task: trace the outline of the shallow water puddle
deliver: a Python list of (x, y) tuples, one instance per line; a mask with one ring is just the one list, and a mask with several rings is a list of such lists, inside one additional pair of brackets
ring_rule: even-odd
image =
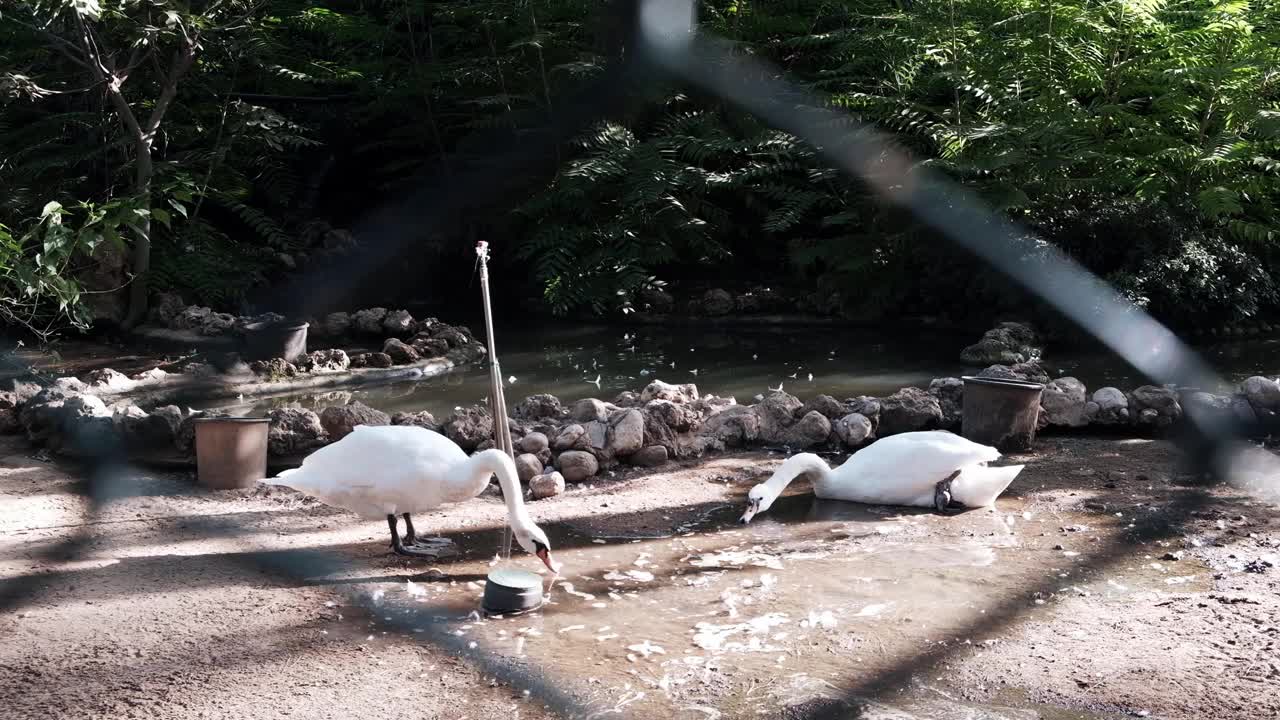
[[(664, 718), (711, 717), (699, 707), (734, 716), (771, 716), (791, 706), (909, 658), (940, 643), (965, 643), (969, 624), (1008, 599), (1052, 581), (1065, 596), (1093, 592), (1108, 596), (1183, 591), (1197, 575), (1189, 564), (1173, 572), (1136, 553), (1134, 560), (1086, 581), (1081, 567), (1088, 557), (1047, 550), (1041, 534), (1063, 518), (1008, 523), (999, 512), (979, 511), (952, 518), (801, 498), (784, 498), (769, 514), (747, 526), (736, 525), (737, 508), (726, 508), (681, 534), (601, 544), (567, 526), (546, 526), (564, 573), (547, 588), (547, 605), (531, 615), (481, 620), (476, 612), (485, 575), (491, 568), (485, 559), (463, 559), (444, 567), (447, 579), (406, 583), (387, 591), (386, 601), (442, 603), (456, 613), (452, 632), (489, 654), (518, 660), (569, 686), (598, 714)], [(951, 703), (946, 714), (937, 709), (938, 698), (909, 694), (890, 705), (867, 706), (865, 718), (970, 717), (1012, 718), (1043, 717), (1015, 708), (979, 712), (976, 706)], [(460, 546), (482, 548), (493, 538), (478, 534)], [(522, 567), (533, 567), (522, 554), (512, 560)], [(1030, 613), (1053, 611), (1029, 604)]]

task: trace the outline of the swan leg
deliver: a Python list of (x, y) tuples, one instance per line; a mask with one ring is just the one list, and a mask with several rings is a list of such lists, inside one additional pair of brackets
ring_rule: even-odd
[(408, 545), (413, 545), (417, 542), (415, 530), (409, 513), (405, 512), (403, 515), (406, 527), (406, 531), (404, 537), (404, 543)]
[(951, 474), (945, 479), (937, 483), (935, 487), (934, 505), (936, 510), (940, 513), (946, 515), (956, 514), (959, 510), (964, 508), (963, 504), (953, 500), (951, 490), (951, 485), (955, 478), (959, 476), (961, 471), (957, 470)]
[[(411, 524), (409, 524), (409, 534), (406, 539), (413, 538), (408, 546), (402, 541), (398, 531), (397, 517), (393, 514), (388, 514), (387, 519), (392, 539), (391, 545), (395, 554), (416, 557), (425, 557), (438, 560), (444, 553), (451, 541), (443, 539), (432, 539), (431, 544), (437, 546), (433, 548), (423, 548), (416, 544)], [(407, 523), (409, 514), (405, 514)]]

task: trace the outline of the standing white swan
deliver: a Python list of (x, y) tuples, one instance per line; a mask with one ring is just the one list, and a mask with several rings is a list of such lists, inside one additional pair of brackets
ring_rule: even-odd
[(833, 470), (819, 457), (810, 453), (797, 454), (785, 461), (766, 482), (757, 485), (748, 492), (748, 507), (741, 520), (745, 524), (754, 516), (767, 510), (792, 480), (804, 473), (814, 473), (813, 489), (815, 497), (872, 504), (931, 507), (945, 513), (950, 508), (972, 508), (988, 506), (1009, 486), (1024, 466), (987, 467), (986, 463), (996, 460), (1001, 454), (996, 448), (976, 443), (947, 431), (922, 431), (895, 435), (879, 440), (852, 455), (844, 464)]
[[(445, 504), (464, 501), (478, 496), (496, 474), (501, 487), (514, 537), (523, 549), (536, 556), (554, 573), (557, 569), (550, 555), (550, 543), (545, 533), (530, 520), (522, 499), (516, 468), (510, 456), (495, 448), (468, 456), (457, 444), (437, 432), (417, 426), (359, 426), (340, 440), (307, 456), (299, 468), (283, 471), (276, 477), (262, 482), (291, 487), (333, 506), (343, 508), (367, 519), (386, 518), (392, 536), (391, 546), (397, 554), (436, 558), (436, 552), (418, 547), (410, 514), (431, 510)], [(403, 516), (407, 527), (404, 542), (398, 533), (397, 514)]]

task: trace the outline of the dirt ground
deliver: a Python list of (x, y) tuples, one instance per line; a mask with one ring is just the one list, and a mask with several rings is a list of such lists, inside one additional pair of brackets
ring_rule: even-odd
[[(389, 554), (385, 522), (364, 522), (283, 488), (203, 491), (188, 473), (125, 472), (130, 492), (87, 524), (75, 469), (41, 460), (17, 438), (0, 438), (0, 600), (34, 588), (18, 609), (0, 615), (0, 718), (488, 718), (611, 717), (732, 718), (1280, 718), (1280, 514), (1275, 501), (1220, 487), (1202, 493), (1180, 473), (1177, 451), (1164, 441), (1043, 437), (1023, 472), (994, 508), (946, 518), (922, 512), (813, 503), (801, 481), (762, 519), (745, 527), (733, 524), (745, 489), (766, 478), (781, 458), (764, 452), (726, 456), (650, 471), (626, 471), (529, 506), (576, 586), (554, 584), (551, 605), (527, 617), (485, 622), (471, 613), (504, 517), (501, 501), (490, 495), (415, 520), (419, 533), (450, 536), (460, 553), (432, 564)], [(836, 610), (829, 623), (815, 612), (754, 648), (706, 640), (707, 623), (819, 601)], [(86, 538), (77, 552), (47, 556), (79, 532)], [(708, 559), (755, 556), (726, 569)], [(611, 640), (614, 625), (645, 636)], [(514, 563), (531, 570), (538, 564), (518, 551)]]

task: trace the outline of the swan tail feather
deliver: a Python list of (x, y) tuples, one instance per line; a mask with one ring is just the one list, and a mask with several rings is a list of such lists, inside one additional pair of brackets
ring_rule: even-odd
[(1026, 465), (1019, 465), (996, 467), (978, 465), (965, 468), (957, 482), (953, 487), (953, 497), (967, 507), (984, 507), (992, 505), (995, 501), (1011, 484)]

